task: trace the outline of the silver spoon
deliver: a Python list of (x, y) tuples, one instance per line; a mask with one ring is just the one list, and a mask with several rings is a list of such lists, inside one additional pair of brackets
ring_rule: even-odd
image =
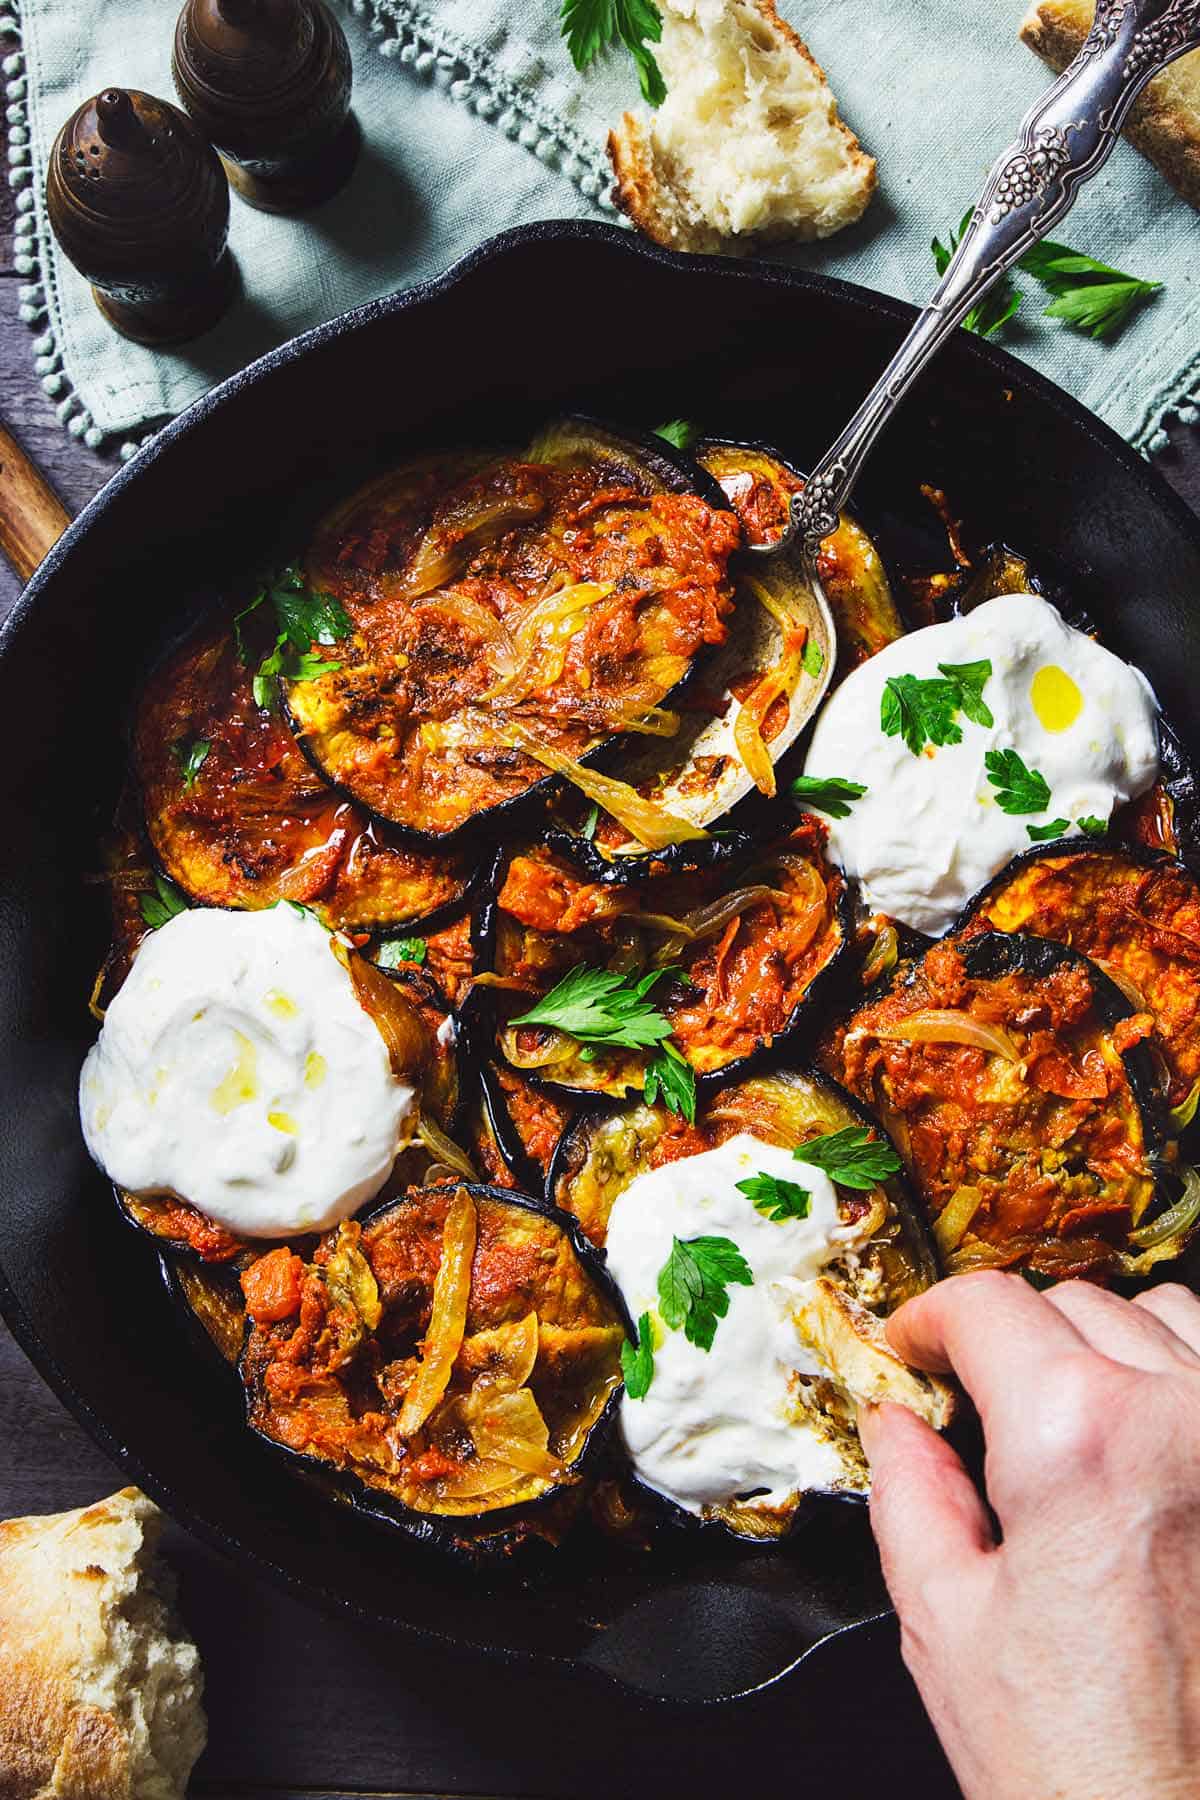
[(1147, 81), (1181, 55), (1200, 46), (1200, 0), (1097, 0), (1093, 26), (1075, 58), (1027, 114), (1015, 139), (994, 164), (972, 218), (936, 290), (880, 376), (841, 433), (814, 466), (802, 491), (793, 497), (787, 531), (769, 544), (751, 547), (747, 554), (770, 555), (798, 538), (818, 602), (828, 610), (817, 573), (817, 558), (822, 542), (832, 534), (874, 444), (911, 387), (969, 311), (1009, 269), (1069, 211), (1080, 187), (1100, 169), (1111, 153), (1132, 104)]

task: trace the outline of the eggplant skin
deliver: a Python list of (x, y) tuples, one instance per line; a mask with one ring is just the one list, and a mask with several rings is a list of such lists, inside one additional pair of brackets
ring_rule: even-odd
[[(323, 778), (419, 843), (444, 846), (558, 790), (540, 762), (512, 739), (516, 731), (576, 760), (591, 761), (620, 746), (628, 718), (671, 701), (705, 646), (723, 641), (731, 599), (725, 567), (742, 534), (718, 493), (695, 468), (608, 429), (570, 419), (546, 430), (525, 453), (469, 463), (459, 478), (445, 460), (418, 459), (353, 496), (319, 527), (305, 562), (311, 586), (334, 596), (350, 617), (355, 638), (332, 651), (338, 666), (314, 678), (283, 682), (288, 716), (303, 748)], [(521, 618), (558, 591), (576, 598), (556, 647), (542, 630), (518, 656)], [(673, 580), (655, 585), (637, 576), (650, 552)]]
[(1200, 884), (1184, 862), (1164, 851), (1109, 841), (1092, 843), (1072, 839), (1068, 844), (1037, 845), (1013, 861), (967, 905), (956, 929), (970, 936), (984, 931), (1019, 932), (1072, 945), (1099, 966), (1136, 1010), (1148, 1012), (1155, 1022), (1151, 1043), (1163, 1061), (1167, 1077), (1166, 1104), (1180, 1106), (1200, 1078)]
[(819, 1050), (820, 1065), (876, 1109), (897, 1142), (930, 1218), (948, 1274), (982, 1266), (1027, 1268), (1041, 1275), (1106, 1277), (1116, 1273), (1131, 1231), (1143, 1220), (1154, 1199), (1160, 1137), (1150, 1057), (1140, 1040), (1149, 1026), (1102, 971), (1081, 954), (1048, 938), (988, 932), (942, 939), (828, 1033)]
[[(557, 1535), (583, 1499), (582, 1481), (607, 1433), (621, 1379), (619, 1352), (630, 1327), (618, 1291), (573, 1219), (535, 1198), (480, 1184), (469, 1184), (478, 1227), (465, 1332), (446, 1390), (413, 1440), (398, 1454), (394, 1428), (419, 1361), (430, 1314), (446, 1219), (461, 1187), (418, 1187), (372, 1208), (359, 1220), (324, 1236), (311, 1260), (244, 1272), (248, 1320), (239, 1366), (250, 1428), (302, 1468), (321, 1471), (336, 1489), (365, 1511), (438, 1543), (490, 1549), (524, 1535)], [(516, 1337), (525, 1344), (532, 1323), (534, 1359), (516, 1385), (527, 1385), (550, 1428), (550, 1452), (566, 1473), (558, 1480), (516, 1471), (491, 1493), (453, 1493), (479, 1467), (461, 1411), (479, 1378), (500, 1383)]]

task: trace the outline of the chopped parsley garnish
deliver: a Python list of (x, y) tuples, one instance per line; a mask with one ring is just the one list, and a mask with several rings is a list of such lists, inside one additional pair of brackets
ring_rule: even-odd
[(718, 1322), (729, 1310), (729, 1285), (753, 1285), (753, 1274), (734, 1241), (722, 1236), (701, 1236), (686, 1240), (673, 1237), (670, 1255), (659, 1274), (657, 1286), (662, 1319), (669, 1329), (683, 1329), (686, 1339), (707, 1352), (711, 1349)]
[[(1043, 315), (1057, 319), (1094, 338), (1101, 338), (1120, 329), (1134, 309), (1164, 284), (1132, 277), (1062, 244), (1045, 239), (1023, 254), (1016, 267), (1028, 274), (1054, 297)], [(1014, 316), (1022, 304), (1022, 295), (1007, 276), (964, 316), (963, 327), (987, 338)], [(974, 209), (965, 214), (956, 233), (950, 233), (948, 247), (935, 238), (930, 246), (939, 275), (944, 274), (954, 251), (966, 231)]]
[(643, 1096), (647, 1105), (653, 1105), (659, 1098), (669, 1110), (682, 1117), (690, 1124), (694, 1124), (696, 1109), (696, 1080), (692, 1067), (670, 1041), (664, 1041), (650, 1060), (645, 1070)]
[[(964, 328), (983, 337), (989, 337), (1017, 312), (1021, 304), (1021, 296), (1006, 275), (967, 313), (962, 322)], [(944, 274), (959, 243), (966, 232), (974, 213), (973, 206), (964, 214), (957, 231), (948, 233), (949, 242), (946, 246), (936, 237), (932, 240), (931, 249), (939, 276)]]
[(810, 1140), (792, 1151), (796, 1159), (820, 1169), (839, 1185), (861, 1190), (869, 1190), (902, 1168), (900, 1158), (890, 1144), (875, 1137), (864, 1127), (849, 1126)]
[(983, 727), (991, 727), (994, 722), (993, 714), (982, 698), (982, 689), (992, 673), (992, 662), (988, 659), (982, 659), (969, 663), (957, 665), (941, 663), (937, 666), (942, 676), (956, 685), (958, 690), (957, 706), (967, 719)]
[(688, 451), (699, 436), (699, 428), (694, 422), (684, 419), (674, 419), (663, 423), (654, 428), (654, 433), (680, 451)]
[(634, 1400), (643, 1399), (651, 1384), (654, 1372), (653, 1353), (653, 1331), (649, 1312), (643, 1312), (638, 1320), (636, 1330), (636, 1345), (627, 1341), (621, 1347), (620, 1362), (628, 1396)]
[(418, 936), (406, 937), (402, 936), (384, 940), (379, 946), (374, 960), (381, 969), (393, 969), (404, 963), (422, 965), (426, 962), (428, 948), (426, 939)]
[(269, 598), (279, 627), (274, 649), (261, 661), (251, 684), (256, 704), (268, 711), (274, 700), (274, 682), (280, 675), (290, 680), (311, 680), (340, 669), (342, 663), (323, 659), (312, 650), (313, 643), (330, 646), (351, 635), (353, 623), (336, 597), (312, 590), (299, 567), (291, 564), (258, 592), (257, 596), (234, 619), (234, 630), (239, 658), (245, 661), (245, 650), (239, 623)]
[(166, 924), (170, 919), (187, 910), (187, 901), (181, 890), (173, 883), (162, 876), (154, 876), (155, 894), (146, 893), (139, 896), (139, 909), (144, 922), (152, 929), (157, 929)]
[(790, 793), (803, 806), (822, 812), (839, 819), (847, 817), (851, 809), (851, 803), (868, 792), (865, 785), (837, 777), (812, 777), (800, 775), (791, 782)]
[(211, 742), (199, 739), (189, 742), (181, 739), (172, 744), (172, 752), (181, 770), (183, 790), (188, 793), (193, 789), (198, 774), (210, 752)]
[(512, 1026), (537, 1025), (557, 1029), (588, 1045), (634, 1048), (658, 1046), (671, 1035), (672, 1025), (647, 999), (653, 987), (665, 979), (679, 977), (681, 970), (669, 966), (655, 970), (635, 981), (616, 971), (577, 965), (546, 995), (529, 1010), (511, 1021)]
[(1039, 771), (1029, 769), (1020, 756), (1013, 748), (985, 752), (985, 764), (988, 780), (996, 789), (996, 803), (1008, 815), (1040, 813), (1047, 809), (1051, 798), (1049, 785)]
[(629, 51), (637, 68), (642, 95), (649, 105), (656, 107), (666, 98), (666, 87), (659, 67), (647, 43), (658, 43), (662, 33), (661, 13), (653, 0), (563, 0), (560, 16), (561, 29), (576, 69), (582, 73), (601, 52), (620, 42)]
[(814, 637), (811, 633), (806, 639), (801, 658), (801, 666), (804, 672), (814, 679), (820, 675), (824, 666), (825, 658), (824, 653)]
[(1026, 829), (1030, 839), (1036, 842), (1052, 840), (1061, 837), (1070, 827), (1071, 820), (1064, 818), (1058, 818), (1042, 826), (1027, 825)]
[(736, 1183), (736, 1188), (750, 1199), (756, 1211), (775, 1222), (790, 1218), (807, 1218), (811, 1205), (811, 1193), (797, 1183), (765, 1173), (759, 1173)]
[(975, 724), (992, 725), (993, 717), (982, 697), (982, 689), (992, 673), (991, 661), (985, 659), (962, 665), (940, 664), (940, 675), (923, 679), (908, 673), (888, 678), (881, 698), (880, 725), (886, 736), (901, 736), (913, 755), (920, 755), (927, 741), (939, 746), (962, 742), (962, 732), (956, 716), (960, 713)]
[(1077, 819), (1076, 823), (1083, 833), (1090, 836), (1097, 837), (1106, 835), (1108, 828), (1108, 822), (1094, 815), (1086, 815)]
[(1024, 254), (1019, 265), (1054, 296), (1044, 315), (1059, 319), (1097, 340), (1119, 329), (1137, 306), (1164, 284), (1133, 277), (1061, 244), (1044, 239)]

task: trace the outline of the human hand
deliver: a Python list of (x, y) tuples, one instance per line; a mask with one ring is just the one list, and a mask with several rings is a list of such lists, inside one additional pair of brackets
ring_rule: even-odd
[(1164, 1800), (1200, 1793), (1200, 1302), (1181, 1286), (1161, 1285), (1130, 1302), (1079, 1281), (1039, 1293), (1018, 1276), (979, 1271), (947, 1280), (902, 1307), (887, 1324), (892, 1346), (917, 1368), (956, 1374), (978, 1408), (986, 1440), (985, 1487), (1000, 1533), (955, 1450), (914, 1414), (892, 1404), (864, 1410), (860, 1424), (872, 1471), (871, 1520), (902, 1631), (902, 1653), (968, 1800)]

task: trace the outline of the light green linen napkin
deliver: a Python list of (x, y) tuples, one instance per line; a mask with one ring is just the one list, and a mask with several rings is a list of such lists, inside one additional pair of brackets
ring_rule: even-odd
[[(621, 55), (580, 78), (560, 41), (555, 0), (355, 0), (341, 11), (355, 60), (355, 106), (367, 143), (353, 182), (329, 204), (295, 221), (259, 214), (234, 199), (231, 242), (244, 274), (245, 298), (212, 332), (179, 350), (155, 353), (124, 342), (104, 325), (82, 280), (59, 253), (46, 227), (42, 199), (47, 155), (58, 127), (81, 99), (113, 82), (172, 96), (168, 59), (177, 0), (0, 0), (0, 29), (14, 41), (6, 59), (10, 176), (18, 192), (17, 266), (39, 371), (67, 426), (90, 442), (135, 437), (271, 346), (352, 306), (436, 273), (490, 234), (518, 222), (547, 217), (610, 216), (605, 130), (637, 96), (632, 64)], [(929, 239), (947, 233), (976, 195), (988, 167), (1049, 75), (1015, 37), (1023, 0), (785, 0), (782, 7), (824, 64), (849, 122), (879, 161), (880, 189), (862, 223), (821, 245), (802, 247), (779, 257), (918, 301), (928, 296), (934, 275)], [(1142, 447), (1155, 448), (1170, 410), (1193, 422), (1200, 381), (1200, 296), (1196, 214), (1123, 144), (1058, 233), (1073, 245), (1133, 274), (1163, 280), (1165, 289), (1110, 343), (1095, 343), (1040, 315), (1046, 297), (1036, 288), (1000, 339)]]

